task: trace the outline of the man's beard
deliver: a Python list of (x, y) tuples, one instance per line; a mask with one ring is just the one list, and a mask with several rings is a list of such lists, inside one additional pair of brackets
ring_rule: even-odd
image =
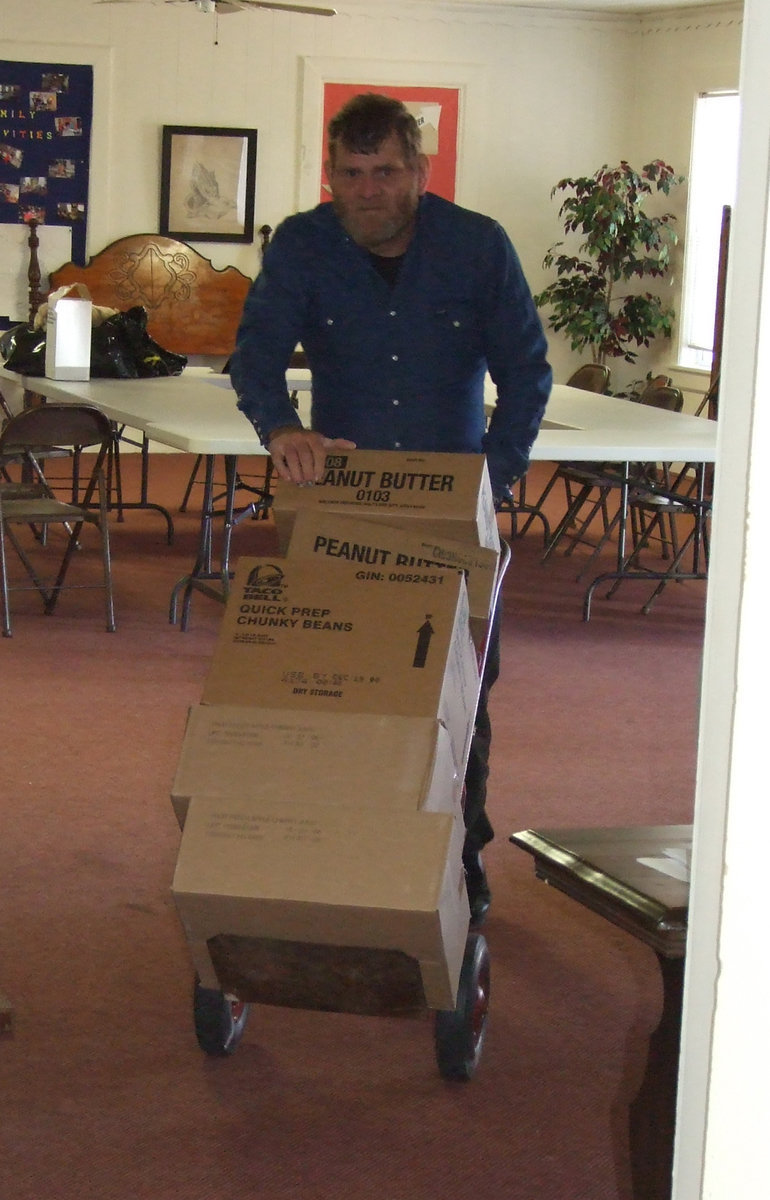
[(352, 207), (335, 198), (333, 202), (338, 216), (345, 230), (357, 245), (376, 253), (379, 247), (386, 245), (411, 229), (415, 219), (416, 205), (411, 197), (404, 197), (395, 211), (377, 208), (369, 211), (359, 212), (352, 211)]

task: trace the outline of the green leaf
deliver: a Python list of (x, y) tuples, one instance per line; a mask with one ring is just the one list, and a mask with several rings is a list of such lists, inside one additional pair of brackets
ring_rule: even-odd
[(544, 256), (543, 267), (556, 270), (557, 279), (534, 298), (539, 307), (549, 307), (548, 324), (568, 337), (573, 350), (590, 349), (596, 361), (619, 356), (630, 362), (638, 356), (631, 345), (646, 346), (657, 336), (669, 337), (674, 313), (652, 294), (613, 296), (613, 285), (624, 280), (666, 277), (670, 268), (670, 251), (679, 238), (671, 226), (676, 219), (674, 213), (650, 214), (642, 207), (655, 191), (666, 195), (685, 179), (659, 158), (636, 171), (625, 161), (614, 167), (604, 164), (592, 175), (561, 179), (550, 194), (562, 193), (559, 214), (566, 236), (581, 238), (577, 253), (555, 253), (565, 243), (556, 241)]

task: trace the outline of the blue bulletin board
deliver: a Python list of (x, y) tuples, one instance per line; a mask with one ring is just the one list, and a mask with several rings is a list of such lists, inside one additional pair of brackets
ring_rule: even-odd
[(37, 220), (40, 225), (70, 225), (72, 232), (72, 260), (80, 264), (85, 264), (89, 169), (93, 98), (93, 67), (67, 64), (16, 62), (0, 60), (0, 223), (17, 223)]

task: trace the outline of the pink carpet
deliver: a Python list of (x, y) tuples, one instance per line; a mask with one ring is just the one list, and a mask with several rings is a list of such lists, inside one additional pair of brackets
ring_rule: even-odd
[[(167, 623), (169, 591), (193, 561), (197, 516), (176, 514), (191, 460), (159, 455), (152, 465), (152, 496), (172, 506), (179, 533), (168, 548), (158, 514), (131, 512), (113, 530), (117, 633), (104, 633), (99, 592), (65, 595), (55, 616), (44, 618), (34, 594), (14, 597), (15, 637), (0, 642), (5, 750), (0, 849), (0, 987), (15, 1004), (15, 1031), (0, 1037), (0, 1196), (17, 1200), (224, 1200), (233, 1196), (279, 1200), (459, 1200), (629, 1200), (624, 1134), (627, 1104), (642, 1076), (646, 1037), (659, 1018), (660, 988), (653, 951), (533, 878), (532, 860), (508, 842), (510, 832), (526, 827), (679, 823), (691, 820), (705, 585), (671, 585), (648, 617), (638, 612), (647, 588), (629, 582), (609, 601), (597, 597), (590, 623), (581, 622), (582, 585), (574, 581), (581, 553), (540, 565), (540, 531), (517, 543), (506, 581), (502, 679), (493, 693), (494, 747), (489, 808), (498, 833), (486, 856), (495, 898), (486, 928), (493, 973), (489, 1031), (479, 1070), (470, 1084), (448, 1084), (437, 1075), (430, 1023), (255, 1007), (242, 1045), (229, 1060), (209, 1060), (196, 1047), (191, 1014), (191, 965), (169, 890), (180, 835), (168, 797), (188, 706), (198, 701), (221, 609), (210, 599), (196, 596), (188, 634)], [(236, 533), (235, 554), (272, 549), (272, 524), (248, 521)], [(75, 566), (86, 573), (98, 561), (85, 548)], [(536, 495), (545, 467), (535, 467), (530, 491)]]

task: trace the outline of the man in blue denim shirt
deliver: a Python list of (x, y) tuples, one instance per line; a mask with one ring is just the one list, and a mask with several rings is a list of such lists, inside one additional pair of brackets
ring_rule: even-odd
[[(301, 485), (320, 479), (329, 448), (395, 449), (486, 454), (494, 496), (499, 500), (525, 471), (552, 383), (542, 326), (512, 243), (498, 222), (426, 192), (429, 170), (416, 120), (398, 100), (374, 94), (355, 96), (330, 122), (327, 172), (334, 200), (283, 221), (265, 252), (262, 269), (245, 303), (230, 373), (241, 410), (251, 419), (280, 476)], [(499, 612), (489, 650), (466, 781), (466, 844), (463, 856), (474, 924), (482, 923), (491, 896), (479, 851), (494, 835), (485, 811), (490, 733), (486, 698), (499, 670)], [(298, 343), (305, 350), (313, 381), (311, 429), (304, 429), (287, 393), (285, 371)], [(497, 403), (487, 429), (484, 410), (484, 380), (487, 369), (497, 387)]]

